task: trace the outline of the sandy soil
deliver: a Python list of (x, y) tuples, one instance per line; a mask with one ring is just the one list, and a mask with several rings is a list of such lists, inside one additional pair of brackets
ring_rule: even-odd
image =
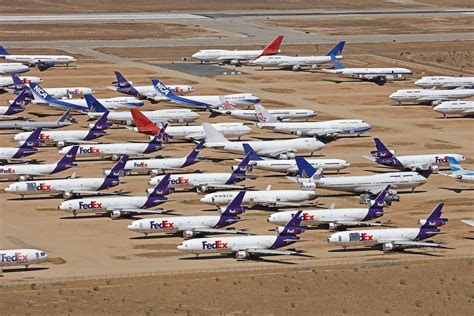
[[(353, 35), (368, 34), (418, 34), (464, 32), (473, 32), (474, 28), (474, 17), (467, 15), (461, 19), (457, 17), (422, 17), (396, 18), (388, 18), (384, 17), (376, 18), (372, 17), (368, 18), (344, 18), (344, 23), (337, 19), (268, 19), (259, 22), (266, 25), (289, 28), (314, 33), (330, 35), (344, 35), (349, 34)], [(410, 26), (405, 28), (399, 28), (400, 24)]]

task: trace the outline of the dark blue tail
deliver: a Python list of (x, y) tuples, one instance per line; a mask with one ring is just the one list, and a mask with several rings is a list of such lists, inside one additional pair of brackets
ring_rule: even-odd
[(299, 176), (302, 178), (311, 178), (316, 172), (316, 170), (304, 157), (298, 156), (295, 158), (298, 168)]
[(104, 112), (106, 113), (102, 114), (91, 129), (92, 130), (104, 130), (108, 129), (111, 125), (112, 124), (107, 123), (108, 112)]
[(116, 71), (114, 71), (117, 81), (112, 82), (113, 85), (117, 87), (117, 91), (126, 94), (135, 96), (139, 96), (140, 93), (133, 87), (132, 83), (125, 78), (120, 72)]
[(244, 143), (243, 146), (245, 154), (250, 154), (250, 160), (255, 161), (264, 160), (264, 159), (260, 157), (250, 145), (246, 143)]
[(110, 172), (107, 176), (107, 178), (118, 178), (123, 174), (124, 168), (129, 158), (129, 156), (127, 155), (123, 155), (120, 159), (114, 166), (110, 171)]
[(169, 182), (171, 175), (169, 173), (165, 175), (161, 180), (155, 187), (151, 193), (149, 195), (150, 197), (157, 196), (167, 195), (172, 191), (170, 190), (169, 189)]
[(89, 94), (88, 94), (84, 96), (84, 97), (86, 101), (88, 108), (90, 112), (94, 111), (100, 113), (110, 112), (109, 111), (106, 107), (105, 107), (93, 96)]
[(190, 153), (186, 158), (185, 162), (182, 166), (182, 167), (186, 167), (190, 165), (191, 165), (197, 161), (198, 157), (199, 154), (202, 149), (205, 142), (205, 140), (201, 140)]
[(385, 158), (392, 157), (393, 155), (390, 151), (382, 142), (379, 138), (374, 138), (375, 145), (376, 147), (376, 151), (370, 152), (380, 158), (382, 157)]
[(326, 56), (336, 56), (341, 55), (345, 44), (345, 41), (340, 41), (339, 43), (326, 54)]
[(10, 55), (10, 54), (4, 47), (0, 45), (0, 55)]
[(287, 223), (283, 229), (279, 234), (279, 236), (294, 236), (299, 234), (303, 232), (305, 228), (304, 226), (301, 226), (301, 222), (302, 218), (301, 213), (302, 215), (302, 211), (300, 210), (294, 214), (291, 220)]
[(56, 173), (70, 168), (74, 166), (75, 166), (75, 161), (79, 146), (75, 145), (76, 146), (72, 146), (70, 150), (57, 162), (57, 166), (56, 167), (52, 173)]
[(445, 224), (449, 220), (446, 218), (442, 218), (442, 210), (444, 206), (444, 203), (439, 203), (432, 212), (426, 219), (425, 223), (420, 227), (423, 228), (432, 228), (441, 226)]
[(245, 207), (242, 207), (241, 205), (246, 192), (247, 191), (240, 191), (235, 197), (228, 205), (225, 210), (221, 215), (222, 216), (228, 216), (237, 215), (241, 214), (245, 212)]
[(25, 141), (20, 147), (21, 148), (30, 148), (39, 146), (41, 142), (39, 138), (42, 130), (42, 128), (36, 128), (28, 137)]
[(26, 99), (27, 90), (22, 90), (21, 92), (16, 98), (9, 106), (6, 112), (5, 111), (5, 115), (11, 115), (24, 111), (24, 107), (28, 102)]

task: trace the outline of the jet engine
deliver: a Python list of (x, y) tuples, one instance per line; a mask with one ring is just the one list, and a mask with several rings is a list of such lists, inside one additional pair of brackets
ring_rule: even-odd
[(195, 232), (188, 230), (184, 231), (183, 232), (183, 238), (187, 239), (191, 238), (195, 236)]
[(338, 228), (337, 224), (333, 223), (329, 223), (328, 225), (330, 230), (334, 230), (334, 231), (338, 230)]
[(21, 181), (27, 181), (28, 180), (28, 176), (20, 176), (19, 179)]
[(44, 71), (54, 66), (54, 62), (50, 61), (39, 61), (38, 65), (37, 66), (40, 71)]
[(122, 216), (122, 212), (117, 210), (110, 212), (110, 217), (113, 219), (117, 219), (121, 217)]
[(317, 64), (313, 64), (312, 66), (311, 64), (311, 69), (316, 70), (320, 68), (321, 67)]
[(434, 173), (438, 173), (440, 168), (439, 167), (438, 165), (432, 165), (431, 167), (431, 171)]
[(386, 252), (395, 250), (395, 247), (393, 243), (384, 243), (382, 246), (382, 250)]
[(111, 157), (112, 160), (115, 161), (119, 160), (120, 159), (120, 155), (116, 154), (113, 154)]
[(240, 250), (235, 253), (236, 260), (237, 259), (244, 259), (248, 257), (250, 255), (245, 251)]
[(300, 189), (306, 191), (312, 191), (316, 190), (316, 184), (313, 182), (300, 182)]
[(235, 59), (229, 61), (229, 65), (238, 66), (240, 66), (240, 64), (239, 60)]
[(152, 169), (154, 170), (150, 170), (149, 174), (153, 176), (156, 176), (160, 174), (161, 172), (161, 170), (157, 169)]
[(208, 189), (208, 187), (204, 185), (200, 185), (202, 186), (198, 186), (196, 189), (198, 193), (202, 193), (207, 191)]
[(301, 70), (301, 66), (299, 65), (293, 65), (292, 67), (292, 71), (300, 71)]
[(65, 144), (63, 141), (59, 141), (59, 143), (58, 141), (56, 145), (57, 147), (57, 148), (61, 149), (62, 148), (66, 145)]
[(70, 192), (66, 192), (68, 191), (64, 192), (63, 193), (62, 195), (64, 199), (68, 199), (72, 197), (74, 195)]
[(438, 105), (443, 101), (439, 100), (435, 100), (431, 102), (431, 104), (433, 107)]

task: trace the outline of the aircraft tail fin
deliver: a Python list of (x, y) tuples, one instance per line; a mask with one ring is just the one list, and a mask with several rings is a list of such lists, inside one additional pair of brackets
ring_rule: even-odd
[(391, 157), (393, 156), (392, 152), (387, 148), (379, 138), (374, 138), (375, 148), (376, 146), (376, 151), (370, 153), (374, 154), (378, 157), (382, 157), (386, 158)]
[(112, 125), (107, 122), (107, 119), (109, 112), (104, 112), (95, 123), (90, 130), (93, 131), (101, 130), (105, 130), (107, 129)]
[(124, 168), (129, 158), (129, 156), (127, 155), (122, 155), (120, 159), (114, 166), (110, 171), (110, 172), (107, 176), (107, 178), (117, 178), (121, 176), (124, 170)]
[(94, 111), (98, 113), (102, 113), (109, 112), (109, 110), (104, 106), (93, 96), (89, 94), (88, 94), (84, 96), (84, 97), (86, 101), (89, 111)]
[(40, 86), (38, 84), (34, 83), (29, 83), (28, 85), (33, 96), (35, 100), (41, 103), (48, 103), (57, 107), (72, 109), (84, 112), (84, 111), (88, 111), (88, 109), (82, 106), (77, 105), (59, 100), (54, 98), (46, 91)]
[(11, 76), (13, 83), (15, 91), (16, 90), (23, 90), (27, 88), (26, 84), (20, 79), (16, 73), (13, 73), (9, 76)]
[(300, 178), (312, 178), (315, 174), (317, 170), (303, 157), (299, 156), (295, 157), (295, 158), (297, 165)]
[(258, 121), (261, 123), (274, 123), (278, 122), (277, 118), (274, 116), (260, 104), (255, 105)]
[(36, 128), (28, 137), (20, 147), (20, 148), (24, 148), (26, 147), (30, 148), (31, 147), (35, 147), (39, 146), (40, 142), (40, 139), (39, 139), (42, 129), (43, 128)]
[(342, 54), (343, 49), (345, 45), (345, 41), (341, 41), (329, 51), (326, 55), (327, 56), (337, 56)]
[(53, 173), (58, 172), (70, 168), (75, 165), (74, 164), (79, 147), (78, 145), (75, 145), (71, 147), (71, 149), (57, 162), (57, 166)]
[(345, 65), (341, 62), (335, 62), (334, 65), (334, 69), (336, 70), (340, 70), (345, 68)]
[(192, 164), (197, 160), (198, 156), (204, 145), (205, 141), (206, 140), (201, 140), (193, 149), (188, 155), (186, 158), (185, 162), (182, 167), (186, 167)]
[(6, 50), (4, 46), (0, 45), (0, 56), (6, 56), (11, 54)]
[(245, 207), (241, 206), (243, 199), (245, 195), (246, 191), (240, 191), (230, 203), (229, 203), (224, 211), (221, 215), (222, 216), (226, 216), (237, 215), (241, 214), (245, 212)]
[(167, 195), (171, 192), (169, 188), (169, 182), (171, 175), (172, 174), (167, 173), (155, 187), (151, 193), (148, 195), (152, 197), (154, 196), (158, 196)]
[(134, 122), (139, 132), (148, 132), (152, 131), (157, 130), (157, 126), (147, 117), (139, 110), (137, 109), (130, 109)]
[(70, 120), (70, 115), (71, 109), (67, 109), (69, 110), (66, 110), (64, 114), (60, 117), (59, 118), (57, 121), (58, 123), (62, 123), (67, 121)]
[(448, 162), (450, 166), (452, 172), (455, 173), (463, 172), (464, 170), (459, 163), (454, 157), (448, 156)]
[(156, 79), (155, 79), (151, 81), (156, 91), (164, 97), (168, 98), (169, 99), (175, 99), (178, 97), (174, 94), (173, 89), (168, 88), (165, 84), (160, 81)]
[(279, 234), (279, 236), (294, 236), (303, 232), (305, 227), (301, 226), (302, 216), (302, 212), (301, 210), (297, 212), (296, 212), (291, 219), (284, 227)]
[(446, 218), (442, 218), (442, 210), (444, 206), (444, 203), (439, 203), (432, 212), (426, 219), (425, 221), (421, 220), (420, 223), (421, 228), (432, 228), (444, 225), (449, 220)]
[(9, 106), (5, 114), (9, 115), (13, 114), (18, 113), (24, 110), (24, 106), (29, 102), (26, 99), (27, 90), (22, 90), (21, 92)]
[(215, 129), (215, 127), (208, 123), (203, 123), (202, 125), (204, 130), (206, 143), (224, 143), (229, 142), (220, 132)]
[(375, 209), (384, 211), (383, 210), (384, 205), (385, 201), (385, 198), (387, 195), (389, 191), (391, 186), (389, 185), (387, 185), (384, 190), (383, 190), (380, 192), (372, 203), (369, 209)]
[(131, 85), (131, 83), (118, 71), (114, 71), (115, 76), (117, 81), (112, 82), (113, 85), (119, 87), (130, 87)]
[(250, 160), (255, 161), (264, 160), (264, 159), (260, 157), (250, 145), (246, 143), (244, 143), (243, 146), (245, 154), (250, 154)]
[(261, 56), (274, 55), (280, 52), (280, 47), (284, 37), (285, 36), (281, 35), (279, 36), (278, 36), (269, 44), (265, 47), (259, 57)]
[(246, 155), (240, 162), (236, 168), (234, 169), (233, 174), (234, 175), (242, 174), (245, 175), (246, 171), (250, 171), (251, 167), (250, 165), (249, 165), (251, 153), (247, 154)]

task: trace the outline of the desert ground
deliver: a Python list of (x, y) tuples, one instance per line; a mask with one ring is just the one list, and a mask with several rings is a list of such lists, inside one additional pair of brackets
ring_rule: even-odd
[[(11, 314), (99, 314), (103, 313), (162, 314), (230, 314), (286, 314), (291, 313), (318, 314), (471, 314), (473, 296), (472, 231), (459, 220), (473, 218), (473, 186), (433, 173), (425, 184), (413, 192), (400, 192), (401, 200), (388, 208), (382, 220), (391, 220), (396, 227), (415, 227), (417, 220), (428, 215), (437, 203), (446, 202), (444, 214), (450, 221), (441, 229), (447, 233), (432, 239), (445, 244), (447, 249), (417, 249), (399, 253), (384, 253), (372, 250), (343, 251), (325, 241), (331, 231), (321, 229), (304, 232), (304, 242), (289, 247), (304, 250), (309, 257), (272, 257), (257, 261), (241, 261), (224, 257), (195, 257), (175, 250), (182, 238), (165, 236), (142, 237), (125, 229), (131, 219), (114, 220), (96, 215), (72, 217), (56, 210), (63, 197), (35, 196), (24, 199), (2, 191), (11, 181), (0, 180), (0, 247), (5, 248), (39, 248), (49, 252), (49, 261), (26, 270), (8, 267), (0, 277), (0, 290), (4, 312)], [(462, 166), (474, 169), (474, 131), (471, 118), (457, 117), (445, 119), (426, 105), (397, 105), (387, 97), (397, 89), (413, 87), (416, 79), (430, 74), (473, 75), (472, 56), (474, 41), (355, 43), (348, 43), (344, 53), (344, 64), (352, 66), (391, 66), (408, 67), (415, 72), (411, 79), (382, 86), (338, 77), (313, 70), (301, 72), (274, 70), (262, 71), (254, 67), (221, 67), (228, 72), (241, 71), (242, 75), (196, 76), (159, 66), (163, 64), (196, 62), (183, 59), (202, 47), (193, 44), (174, 46), (128, 46), (106, 45), (118, 35), (108, 26), (96, 39), (103, 40), (103, 46), (70, 46), (27, 44), (29, 24), (17, 30), (26, 36), (18, 38), (20, 48), (8, 49), (14, 53), (28, 53), (31, 45), (43, 53), (68, 53), (79, 58), (76, 69), (57, 68), (41, 73), (35, 69), (28, 74), (41, 76), (45, 81), (43, 87), (89, 86), (96, 91), (96, 98), (119, 96), (107, 87), (114, 80), (113, 71), (119, 70), (136, 84), (148, 84), (153, 77), (169, 84), (191, 84), (195, 89), (194, 95), (250, 92), (260, 97), (267, 108), (308, 108), (319, 112), (315, 120), (360, 118), (374, 126), (366, 135), (341, 138), (329, 144), (316, 156), (349, 160), (351, 166), (340, 175), (362, 175), (392, 170), (375, 165), (364, 157), (374, 148), (372, 137), (378, 137), (399, 154), (426, 153), (459, 153), (467, 157)], [(216, 208), (199, 202), (201, 195), (195, 192), (178, 192), (169, 196), (170, 201), (159, 206), (182, 215), (216, 214)], [(228, 171), (239, 156), (205, 148), (200, 155), (208, 159), (191, 167), (189, 171)], [(248, 210), (242, 217), (250, 219), (234, 226), (257, 234), (273, 234), (274, 226), (266, 222), (266, 217), (275, 211), (256, 207)], [(334, 202), (340, 207), (359, 207), (359, 196), (318, 189), (318, 198), (302, 208), (328, 207)], [(281, 174), (255, 170), (244, 184), (261, 190), (271, 184), (275, 189), (298, 188)], [(75, 172), (81, 177), (98, 177), (115, 163), (109, 160), (95, 160), (80, 158), (78, 166), (57, 175), (64, 178)], [(323, 54), (333, 45), (328, 43), (292, 43), (281, 47), (285, 53)], [(124, 128), (113, 127), (100, 142), (146, 141), (147, 137)], [(131, 195), (143, 195), (150, 176), (128, 176), (118, 188)], [(157, 154), (164, 157), (182, 157), (192, 149), (193, 143), (172, 140)], [(39, 105), (28, 105), (26, 117), (33, 120), (44, 120), (59, 116), (63, 112)], [(198, 32), (181, 32), (181, 40), (203, 36), (210, 38), (225, 34), (227, 41), (238, 36), (219, 29), (204, 28)], [(45, 40), (54, 39), (66, 41), (67, 31), (54, 32), (56, 24), (36, 24), (37, 29), (44, 29)], [(154, 37), (139, 23), (129, 23), (122, 29), (132, 38)], [(54, 162), (60, 158), (55, 147), (45, 147), (32, 157), (45, 162)], [(260, 130), (252, 125), (253, 132), (242, 139), (271, 139), (292, 137)], [(355, 18), (338, 27), (331, 23), (331, 32), (349, 33), (361, 19)], [(201, 112), (197, 123), (239, 121), (225, 116), (209, 119), (209, 113)], [(464, 21), (453, 20), (448, 32), (472, 32), (472, 27), (466, 30)], [(195, 24), (172, 21), (170, 32), (180, 33), (180, 24), (186, 31), (195, 29)], [(91, 26), (71, 23), (66, 26), (74, 38)], [(13, 131), (1, 131), (0, 146), (13, 146)], [(303, 27), (300, 20), (287, 19), (283, 27), (290, 30)], [(145, 103), (144, 110), (170, 108), (170, 103)], [(65, 129), (83, 129), (90, 121), (76, 114), (79, 124)], [(86, 9), (95, 12), (115, 12), (108, 6), (93, 6)], [(319, 19), (310, 27), (312, 32), (326, 32)], [(9, 42), (16, 40), (12, 26), (5, 23), (10, 31), (5, 35)], [(353, 1), (340, 1), (340, 8), (356, 8)], [(435, 1), (416, 1), (417, 6), (437, 5)], [(2, 106), (13, 96), (4, 93), (0, 98)], [(256, 21), (263, 27), (271, 27), (273, 21)], [(383, 2), (383, 6), (402, 6), (401, 2)], [(451, 1), (448, 6), (456, 6), (464, 2)], [(279, 9), (287, 9), (288, 3), (281, 2)], [(235, 9), (259, 9), (256, 1), (255, 6)], [(412, 28), (406, 26), (399, 31), (403, 34)], [(244, 48), (255, 49), (263, 46), (248, 45)], [(367, 21), (376, 27), (381, 21)], [(153, 27), (164, 27), (163, 23), (153, 23)], [(53, 115), (44, 119), (37, 114)]]

